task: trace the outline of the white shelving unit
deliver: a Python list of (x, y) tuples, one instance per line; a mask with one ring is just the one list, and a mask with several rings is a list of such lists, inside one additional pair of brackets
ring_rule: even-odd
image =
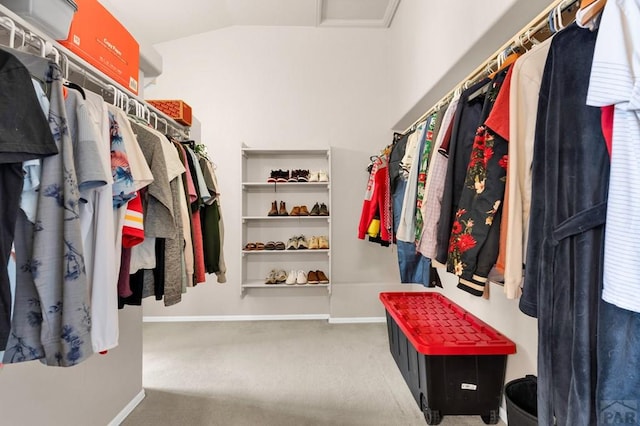
[[(306, 290), (322, 288), (327, 290), (327, 294), (331, 294), (331, 284), (264, 284), (270, 270), (302, 270), (306, 272), (320, 270), (331, 280), (331, 203), (331, 156), (330, 149), (259, 149), (242, 146), (242, 248), (248, 243), (286, 242), (293, 236), (304, 235), (308, 241), (313, 236), (326, 236), (329, 241), (329, 249), (279, 250), (242, 250), (241, 294), (245, 295), (249, 289), (275, 289)], [(307, 182), (267, 183), (271, 170), (296, 170), (298, 169), (314, 171), (321, 170), (326, 171), (329, 177), (329, 182)], [(279, 209), (281, 201), (285, 202), (288, 213), (295, 206), (305, 205), (310, 213), (316, 202), (326, 204), (329, 210), (329, 216), (267, 216), (275, 200)]]

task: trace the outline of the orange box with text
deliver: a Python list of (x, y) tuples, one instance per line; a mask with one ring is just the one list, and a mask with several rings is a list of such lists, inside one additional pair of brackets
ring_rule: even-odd
[(67, 40), (60, 40), (61, 44), (97, 68), (134, 94), (138, 95), (139, 63), (139, 44), (121, 23), (103, 6), (96, 0), (75, 0), (78, 9), (73, 19)]

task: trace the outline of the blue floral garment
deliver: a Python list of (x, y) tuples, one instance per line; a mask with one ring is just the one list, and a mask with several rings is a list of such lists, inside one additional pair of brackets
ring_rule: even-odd
[(51, 89), (49, 123), (59, 154), (42, 160), (41, 189), (39, 195), (36, 222), (33, 228), (33, 248), (31, 257), (17, 265), (21, 272), (17, 280), (33, 281), (37, 292), (18, 309), (17, 298), (11, 334), (3, 362), (18, 362), (40, 359), (49, 366), (73, 366), (93, 354), (90, 336), (91, 323), (88, 294), (88, 287), (83, 254), (79, 208), (80, 194), (75, 170), (73, 144), (68, 131), (60, 69), (54, 64), (49, 64), (46, 79)]

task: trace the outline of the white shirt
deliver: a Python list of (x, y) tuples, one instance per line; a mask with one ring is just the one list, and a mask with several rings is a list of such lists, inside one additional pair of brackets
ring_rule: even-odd
[(409, 162), (403, 164), (402, 167), (409, 166), (409, 173), (404, 195), (403, 203), (400, 220), (396, 236), (397, 240), (411, 243), (415, 242), (416, 218), (417, 189), (419, 168), (420, 168), (421, 142), (423, 140), (426, 127), (426, 122), (422, 122), (418, 127), (409, 137), (403, 162), (407, 159)]
[(603, 11), (594, 54), (587, 104), (596, 107), (615, 105), (611, 165), (605, 238), (603, 299), (623, 309), (640, 312), (640, 243), (640, 185), (640, 162), (638, 156), (640, 145), (640, 30), (640, 0), (610, 0)]
[(522, 293), (523, 265), (527, 248), (532, 185), (532, 166), (539, 93), (543, 74), (552, 39), (549, 38), (518, 59), (513, 66), (511, 81), (509, 116), (510, 122), (508, 152), (508, 185), (506, 189), (508, 195), (506, 248), (504, 278), (504, 288), (507, 298), (512, 299), (519, 297)]
[[(93, 193), (91, 199), (86, 203), (81, 204), (81, 217), (92, 217), (93, 221), (82, 221), (82, 230), (85, 253), (85, 260), (87, 265), (91, 264), (91, 268), (87, 267), (88, 279), (90, 284), (92, 325), (91, 334), (94, 353), (111, 349), (118, 345), (119, 331), (117, 287), (118, 273), (116, 266), (116, 255), (113, 249), (116, 240), (114, 226), (114, 214), (112, 198), (112, 177), (110, 176), (108, 184)], [(109, 122), (106, 104), (101, 96), (85, 90), (87, 105), (89, 114), (99, 132), (100, 144), (100, 158), (95, 160), (104, 162), (110, 171), (110, 149)]]

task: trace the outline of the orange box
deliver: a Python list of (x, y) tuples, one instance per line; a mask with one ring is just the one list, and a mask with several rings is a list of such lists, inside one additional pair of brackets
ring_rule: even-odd
[(67, 40), (60, 41), (61, 44), (100, 70), (136, 95), (138, 94), (139, 65), (139, 44), (120, 22), (103, 6), (96, 0), (75, 0), (78, 9), (73, 19)]
[(147, 102), (180, 123), (187, 126), (191, 126), (192, 122), (192, 108), (182, 100), (147, 100)]

